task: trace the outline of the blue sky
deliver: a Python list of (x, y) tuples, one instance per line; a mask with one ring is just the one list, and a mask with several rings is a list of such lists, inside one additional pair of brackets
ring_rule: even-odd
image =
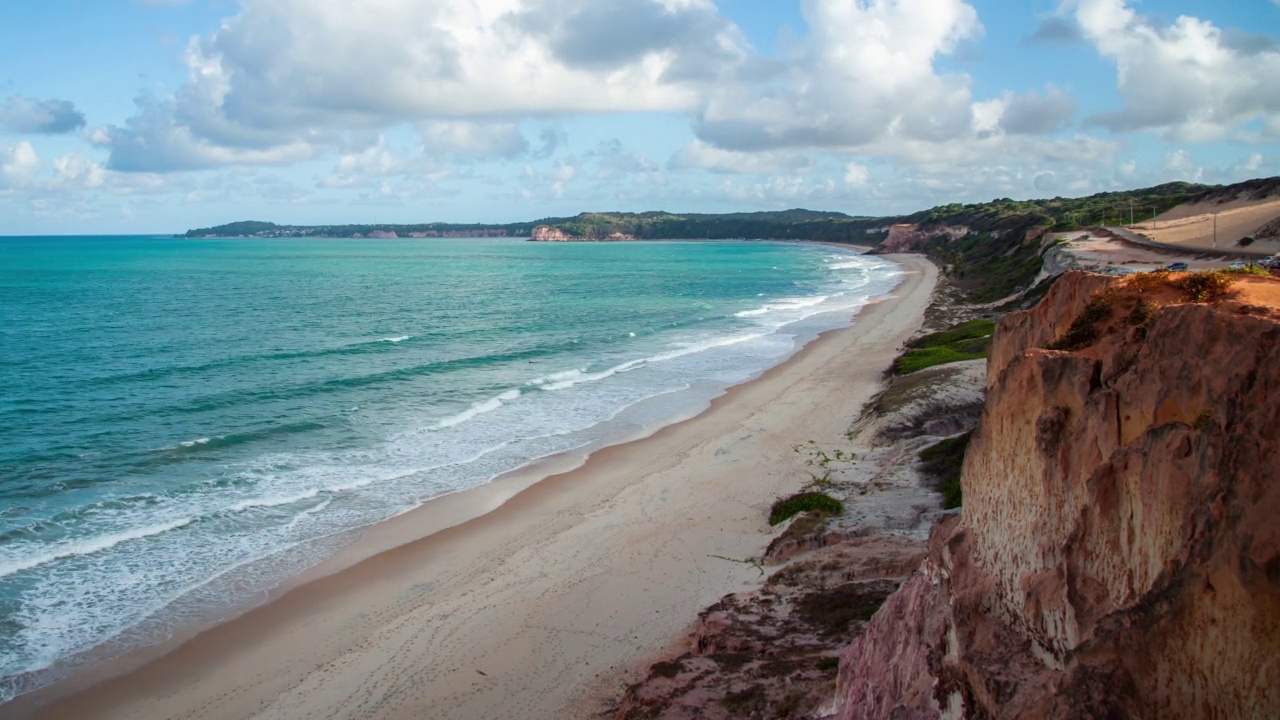
[(803, 207), (867, 214), (907, 212), (946, 202), (1083, 194), (1181, 180), (1221, 183), (1280, 173), (1280, 0), (1028, 0), (129, 0), (18, 0), (0, 5), (0, 234), (171, 232), (242, 219), (308, 224), (339, 222), (503, 222), (597, 210), (733, 211)]

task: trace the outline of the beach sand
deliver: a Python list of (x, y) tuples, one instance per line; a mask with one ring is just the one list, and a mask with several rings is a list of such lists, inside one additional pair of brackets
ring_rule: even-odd
[(890, 256), (907, 271), (893, 293), (861, 311), (851, 328), (827, 332), (785, 363), (730, 391), (703, 413), (643, 438), (596, 452), (584, 461), (552, 460), (483, 488), (442, 499), (379, 526), (331, 562), (293, 581), (274, 600), (197, 634), (102, 665), (1, 707), (0, 716), (75, 718), (570, 718), (598, 715), (692, 624), (698, 612), (725, 594), (757, 585), (760, 573), (744, 559), (761, 554), (771, 535), (766, 513), (774, 498), (800, 489), (807, 477), (795, 444), (836, 445), (865, 402), (882, 387), (882, 373), (921, 322), (937, 277), (934, 265), (917, 256)]

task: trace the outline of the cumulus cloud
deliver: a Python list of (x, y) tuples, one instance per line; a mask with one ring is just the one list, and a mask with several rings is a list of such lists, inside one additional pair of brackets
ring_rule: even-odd
[(14, 189), (30, 184), (41, 171), (42, 163), (36, 151), (29, 141), (21, 141), (12, 146), (0, 145), (0, 190)]
[(596, 166), (596, 179), (607, 181), (628, 178), (637, 183), (652, 183), (659, 184), (665, 181), (665, 175), (644, 155), (627, 149), (620, 140), (616, 138), (600, 142), (596, 148), (586, 156), (594, 161)]
[(665, 55), (671, 58), (664, 70), (663, 80), (714, 79), (743, 58), (743, 41), (736, 27), (717, 14), (714, 3), (704, 0), (661, 2), (657, 0), (621, 0), (582, 3), (575, 0), (552, 0), (529, 4), (511, 16), (512, 24), (544, 42), (559, 62), (571, 67), (610, 72), (624, 69), (644, 57)]
[(961, 0), (870, 0), (853, 3), (842, 0), (803, 0), (802, 10), (810, 30), (785, 76), (762, 87), (738, 84), (714, 94), (701, 112), (695, 127), (700, 139), (726, 150), (751, 151), (792, 147), (855, 148), (889, 136), (940, 141), (966, 134), (972, 125), (970, 79), (964, 74), (942, 75), (934, 67), (938, 58), (954, 51), (961, 42), (977, 37), (983, 31), (974, 8)]
[(62, 134), (74, 132), (85, 126), (86, 122), (85, 116), (70, 101), (50, 99), (44, 100), (19, 96), (10, 96), (0, 107), (0, 126), (17, 133), (52, 134)]
[(77, 152), (63, 155), (55, 158), (52, 164), (54, 175), (53, 186), (60, 189), (95, 189), (103, 187), (107, 180), (107, 173), (102, 165), (89, 159), (82, 153)]
[(846, 165), (844, 176), (844, 182), (848, 185), (856, 187), (862, 187), (867, 185), (870, 178), (870, 174), (868, 168), (863, 164), (855, 162), (851, 162)]
[(1280, 113), (1280, 50), (1266, 38), (1227, 33), (1206, 20), (1184, 15), (1167, 24), (1137, 13), (1123, 0), (1078, 0), (1074, 14), (1084, 35), (1099, 53), (1116, 64), (1119, 91), (1124, 100), (1123, 109), (1093, 117), (1091, 122), (1117, 132), (1148, 130), (1161, 131), (1168, 139), (1181, 142), (1205, 142), (1221, 139), (1244, 123)]
[(789, 150), (750, 152), (723, 149), (701, 140), (695, 140), (682, 148), (670, 159), (668, 166), (673, 169), (683, 169), (696, 168), (724, 174), (759, 174), (783, 171), (797, 171), (807, 169), (811, 163), (808, 157), (801, 153)]
[(746, 52), (739, 30), (720, 16), (711, 0), (632, 0), (603, 4), (588, 0), (447, 0), (425, 3), (415, 0), (379, 0), (374, 5), (358, 0), (244, 0), (241, 11), (212, 35), (193, 40), (187, 52), (188, 79), (172, 97), (144, 105), (133, 119), (111, 131), (111, 168), (169, 170), (247, 162), (287, 161), (311, 155), (309, 149), (335, 142), (333, 130), (383, 127), (400, 122), (507, 119), (514, 116), (579, 112), (692, 110), (707, 82), (731, 74)]
[(1073, 120), (1076, 110), (1076, 102), (1069, 94), (1050, 84), (1042, 95), (1034, 91), (1019, 95), (1007, 94), (998, 125), (1007, 133), (1016, 135), (1039, 134), (1051, 134), (1066, 129)]
[(526, 154), (530, 148), (529, 143), (515, 122), (480, 122), (457, 120), (424, 122), (419, 129), (425, 153), (435, 156), (466, 160), (497, 159), (512, 159)]

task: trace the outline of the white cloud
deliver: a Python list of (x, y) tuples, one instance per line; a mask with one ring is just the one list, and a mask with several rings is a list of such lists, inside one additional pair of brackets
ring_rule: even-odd
[(1183, 180), (1189, 182), (1200, 182), (1204, 177), (1204, 168), (1193, 162), (1186, 150), (1178, 150), (1167, 154), (1164, 159), (1164, 170), (1172, 179)]
[(762, 87), (740, 84), (715, 93), (702, 111), (695, 130), (701, 139), (722, 148), (747, 151), (794, 147), (855, 148), (890, 136), (941, 141), (966, 134), (972, 125), (970, 78), (962, 74), (941, 75), (934, 66), (938, 58), (954, 51), (961, 42), (976, 38), (983, 31), (975, 9), (962, 0), (803, 0), (802, 8), (809, 30), (783, 78)]
[(422, 124), (420, 134), (425, 152), (434, 156), (465, 160), (494, 159), (512, 159), (527, 153), (530, 148), (529, 143), (515, 122), (480, 122), (457, 120), (429, 121)]
[(798, 175), (774, 175), (755, 181), (741, 181), (734, 179), (727, 179), (712, 192), (713, 196), (738, 203), (747, 202), (763, 203), (777, 207), (817, 203), (827, 204), (831, 201), (845, 199), (842, 189), (833, 178), (815, 178)]
[(60, 156), (53, 161), (54, 185), (59, 188), (94, 189), (102, 187), (106, 182), (107, 173), (101, 165), (89, 159), (82, 153), (77, 152)]
[(1138, 14), (1123, 0), (1077, 0), (1076, 17), (1085, 37), (1101, 54), (1116, 63), (1118, 86), (1125, 103), (1123, 109), (1096, 117), (1092, 121), (1114, 131), (1157, 130), (1173, 141), (1201, 143), (1221, 139), (1244, 123), (1280, 114), (1280, 51), (1273, 42), (1257, 42), (1258, 37), (1225, 33), (1210, 22), (1183, 14), (1168, 24)]
[(810, 166), (810, 160), (804, 154), (789, 150), (748, 152), (724, 149), (700, 140), (694, 140), (675, 153), (669, 163), (669, 167), (676, 169), (698, 168), (717, 173), (732, 174), (758, 174), (771, 173), (784, 170), (791, 171), (804, 170)]
[(581, 112), (681, 111), (695, 108), (703, 88), (734, 71), (746, 52), (739, 30), (720, 16), (711, 0), (624, 0), (603, 5), (589, 0), (446, 0), (426, 3), (415, 0), (244, 0), (241, 11), (210, 36), (193, 40), (187, 54), (188, 80), (171, 98), (140, 103), (140, 112), (123, 127), (111, 129), (111, 168), (169, 170), (239, 163), (288, 162), (316, 155), (318, 147), (335, 144), (337, 129), (383, 128), (399, 122), (493, 118), (505, 122), (513, 116)]
[(42, 134), (61, 134), (73, 132), (86, 124), (85, 116), (71, 102), (63, 100), (41, 100), (19, 96), (10, 96), (0, 107), (0, 126), (14, 132)]
[(1043, 94), (1032, 91), (1022, 94), (1005, 93), (1004, 104), (998, 125), (1008, 134), (1050, 134), (1066, 129), (1073, 121), (1076, 110), (1076, 101), (1063, 90), (1050, 83)]
[(12, 146), (0, 145), (0, 191), (27, 186), (33, 182), (42, 169), (42, 163), (36, 151), (30, 142), (20, 141)]
[(614, 139), (600, 142), (594, 150), (587, 154), (587, 158), (594, 161), (596, 168), (595, 178), (604, 181), (627, 179), (633, 183), (659, 185), (665, 182), (665, 174), (658, 168), (643, 154), (631, 151), (625, 148), (620, 140)]
[(863, 164), (855, 162), (851, 162), (846, 165), (844, 176), (844, 182), (848, 185), (856, 187), (862, 187), (868, 184), (870, 176), (868, 168)]

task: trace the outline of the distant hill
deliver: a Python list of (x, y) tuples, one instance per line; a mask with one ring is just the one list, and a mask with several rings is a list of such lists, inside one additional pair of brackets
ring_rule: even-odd
[(638, 239), (678, 239), (689, 238), (732, 239), (736, 238), (763, 239), (783, 238), (844, 241), (861, 240), (866, 229), (877, 227), (878, 218), (854, 217), (842, 213), (793, 209), (789, 210), (716, 214), (678, 214), (661, 211), (636, 213), (590, 212), (571, 217), (549, 217), (530, 222), (503, 224), (453, 224), (449, 223), (298, 226), (282, 225), (267, 222), (247, 221), (190, 230), (181, 238), (224, 237), (388, 237), (462, 237), (485, 236), (530, 237), (536, 228), (554, 228), (575, 239), (603, 239), (615, 234)]
[(637, 213), (617, 212), (585, 212), (573, 217), (549, 217), (527, 222), (500, 224), (471, 223), (366, 224), (295, 226), (256, 221), (246, 221), (189, 231), (180, 237), (389, 237), (463, 237), (484, 236), (529, 237), (540, 227), (565, 238), (586, 240), (624, 237), (639, 239), (789, 239), (830, 241), (874, 245), (884, 239), (891, 224), (966, 226), (974, 232), (1004, 234), (1039, 227), (1059, 231), (1101, 225), (1128, 224), (1131, 208), (1135, 219), (1149, 218), (1194, 199), (1242, 187), (1249, 192), (1271, 192), (1280, 181), (1273, 179), (1252, 181), (1228, 188), (1179, 182), (1137, 190), (1101, 193), (1086, 197), (1019, 200), (1000, 198), (984, 203), (943, 205), (907, 215), (875, 217), (802, 209), (711, 214), (650, 211)]

